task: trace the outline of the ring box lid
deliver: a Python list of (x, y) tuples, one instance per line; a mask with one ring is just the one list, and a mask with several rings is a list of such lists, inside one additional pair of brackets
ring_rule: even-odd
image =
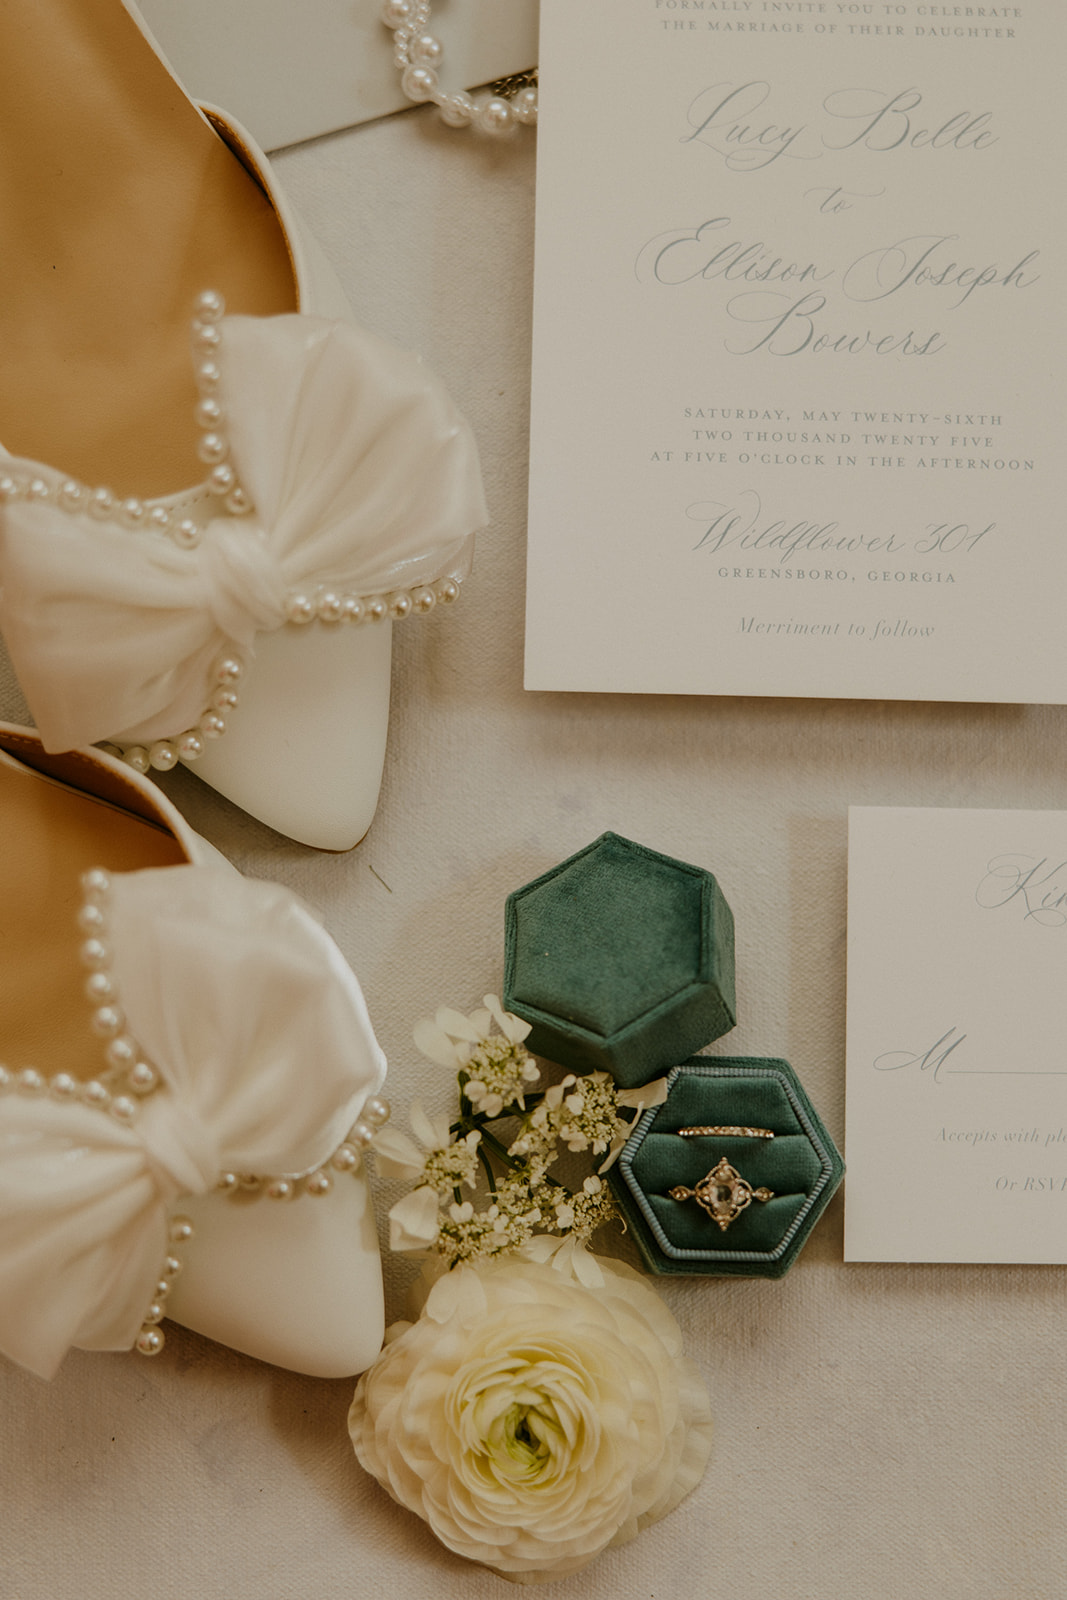
[(504, 1005), (532, 1025), (528, 1049), (579, 1072), (603, 1069), (622, 1087), (640, 1086), (732, 1028), (736, 1020), (733, 916), (713, 874), (608, 831), (585, 848), (507, 897)]

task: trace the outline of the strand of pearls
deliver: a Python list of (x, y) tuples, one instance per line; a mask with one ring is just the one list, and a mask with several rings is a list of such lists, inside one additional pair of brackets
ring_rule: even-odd
[(169, 771), (179, 762), (192, 763), (203, 754), (207, 742), (220, 739), (226, 731), (228, 714), (237, 708), (239, 701), (238, 686), (245, 673), (245, 664), (237, 653), (225, 653), (216, 660), (212, 672), (214, 686), (211, 702), (197, 724), (170, 738), (157, 740), (149, 745), (134, 744), (125, 747), (105, 740), (99, 747), (106, 753), (120, 759), (138, 773), (145, 774), (150, 770)]
[[(137, 1102), (125, 1093), (112, 1097), (106, 1079), (121, 1075), (135, 1095), (142, 1098), (158, 1088), (161, 1080), (156, 1069), (143, 1058), (135, 1040), (124, 1029), (125, 1020), (112, 970), (112, 949), (108, 940), (111, 878), (106, 870), (95, 867), (82, 876), (83, 903), (78, 914), (78, 927), (85, 936), (80, 952), (83, 965), (90, 971), (85, 985), (87, 998), (94, 1007), (91, 1020), (92, 1031), (104, 1041), (108, 1070), (103, 1081), (79, 1086), (82, 1099), (128, 1124), (137, 1116)], [(184, 1262), (171, 1248), (163, 1259), (154, 1291), (133, 1346), (143, 1356), (157, 1356), (165, 1345), (165, 1336), (158, 1324), (164, 1319), (167, 1298)], [(168, 1236), (171, 1246), (187, 1242), (194, 1234), (190, 1218), (175, 1215), (168, 1223)]]
[[(319, 586), (314, 592), (294, 591), (287, 597), (287, 621), (300, 626), (312, 623), (361, 625), (427, 615), (439, 605), (452, 605), (460, 595), (460, 581), (446, 577), (424, 586), (364, 597)], [(238, 686), (245, 673), (245, 662), (236, 652), (227, 652), (218, 659), (213, 667), (214, 690), (210, 704), (195, 726), (147, 745), (122, 746), (106, 740), (99, 747), (143, 775), (153, 769), (168, 772), (180, 762), (191, 765), (204, 753), (205, 742), (220, 739), (227, 729), (226, 717), (240, 704)]]
[[(219, 292), (209, 289), (197, 297), (190, 332), (194, 374), (199, 394), (193, 415), (199, 435), (196, 454), (210, 470), (203, 483), (182, 499), (184, 508), (205, 494), (221, 502), (232, 516), (247, 514), (253, 507), (228, 458), (231, 450), (224, 428), (224, 411), (216, 393), (222, 377), (218, 356), (222, 340), (221, 321), (225, 313), (225, 301)], [(145, 531), (168, 535), (181, 549), (195, 549), (203, 539), (203, 525), (191, 516), (181, 514), (182, 509), (131, 497), (122, 498), (106, 485), (91, 487), (73, 479), (51, 482), (43, 477), (7, 472), (0, 476), (0, 504), (22, 499), (33, 504), (52, 504), (72, 515), (87, 514), (98, 521), (116, 523), (131, 531)]]
[[(0, 1093), (11, 1092), (34, 1097), (47, 1096), (60, 1101), (78, 1101), (127, 1125), (136, 1120), (139, 1100), (160, 1086), (159, 1072), (143, 1058), (135, 1040), (125, 1029), (125, 1019), (112, 969), (112, 951), (108, 938), (111, 877), (104, 869), (92, 869), (82, 876), (83, 900), (76, 919), (83, 939), (80, 949), (81, 964), (87, 971), (85, 994), (92, 1007), (90, 1027), (103, 1044), (106, 1067), (99, 1077), (84, 1082), (63, 1071), (49, 1077), (29, 1067), (15, 1073), (0, 1065)], [(158, 1354), (166, 1341), (158, 1325), (165, 1313), (163, 1304), (182, 1265), (181, 1259), (170, 1251), (163, 1260), (153, 1296), (135, 1341), (135, 1349), (147, 1356)], [(187, 1217), (173, 1217), (168, 1226), (172, 1246), (192, 1238), (193, 1226)]]
[[(277, 1201), (291, 1201), (304, 1194), (321, 1198), (332, 1192), (335, 1174), (358, 1173), (362, 1165), (362, 1153), (372, 1142), (376, 1131), (390, 1118), (391, 1108), (385, 1099), (374, 1095), (365, 1102), (361, 1117), (349, 1131), (345, 1139), (322, 1164), (306, 1174), (262, 1177), (253, 1174), (221, 1173), (217, 1181), (217, 1190), (231, 1197), (263, 1195)], [(174, 1281), (183, 1268), (183, 1261), (174, 1248), (194, 1238), (194, 1225), (188, 1216), (176, 1213), (168, 1223), (170, 1248), (161, 1265), (151, 1301), (146, 1309), (134, 1347), (143, 1356), (156, 1356), (165, 1346), (165, 1333), (159, 1325), (166, 1317), (167, 1301)]]
[(59, 1101), (78, 1101), (94, 1109), (110, 1113), (118, 1122), (129, 1123), (136, 1116), (136, 1102), (126, 1094), (114, 1094), (104, 1078), (82, 1081), (65, 1072), (60, 1072), (48, 1077), (30, 1066), (15, 1071), (0, 1064), (0, 1094), (16, 1093), (31, 1097), (48, 1096)]
[(131, 531), (144, 531), (167, 535), (181, 548), (193, 549), (201, 542), (202, 528), (194, 519), (162, 504), (149, 504), (137, 497), (121, 498), (107, 486), (88, 487), (72, 479), (54, 482), (42, 477), (6, 471), (0, 475), (0, 505), (20, 500), (39, 505), (51, 504), (72, 515), (87, 514), (96, 520), (116, 523)]
[(401, 75), (401, 86), (407, 98), (416, 103), (434, 102), (442, 119), (450, 127), (473, 126), (481, 132), (497, 137), (511, 133), (518, 124), (536, 125), (538, 101), (537, 87), (527, 83), (511, 95), (493, 94), (477, 102), (464, 90), (450, 92), (441, 89), (436, 70), (444, 55), (442, 43), (429, 29), (431, 10), (429, 0), (384, 0), (381, 13), (382, 21), (394, 34), (394, 62)]

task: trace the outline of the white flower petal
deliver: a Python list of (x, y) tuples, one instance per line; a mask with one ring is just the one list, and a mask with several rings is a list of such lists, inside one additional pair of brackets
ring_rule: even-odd
[(544, 1234), (534, 1234), (515, 1254), (541, 1264), (548, 1263), (565, 1242), (562, 1238)]
[(640, 1110), (663, 1104), (666, 1100), (668, 1091), (667, 1078), (660, 1078), (642, 1086), (617, 1091), (616, 1101), (619, 1106)]
[(511, 1013), (504, 1011), (500, 999), (495, 995), (485, 995), (483, 1003), (495, 1020), (499, 1029), (511, 1043), (520, 1043), (527, 1037), (533, 1025)]
[(474, 1026), (470, 1018), (451, 1008), (440, 1007), (435, 1014), (435, 1023), (447, 1033), (454, 1038), (476, 1043), (483, 1037)]
[(390, 1233), (390, 1248), (395, 1252), (424, 1249), (435, 1241), (439, 1232), (439, 1213), (437, 1195), (429, 1186), (421, 1186), (396, 1203), (389, 1211)]
[(384, 1177), (413, 1180), (422, 1176), (425, 1160), (423, 1154), (409, 1137), (392, 1126), (385, 1126), (376, 1132), (373, 1146), (378, 1174)]
[(616, 1122), (616, 1131), (615, 1138), (611, 1141), (606, 1158), (597, 1168), (598, 1174), (603, 1174), (609, 1171), (616, 1161), (627, 1143), (634, 1125), (619, 1119)]
[(404, 1320), (399, 1320), (392, 1324), (386, 1329), (384, 1337), (384, 1344), (387, 1345), (399, 1338), (409, 1330), (413, 1325), (410, 1321)]
[(410, 1111), (411, 1125), (416, 1137), (427, 1151), (431, 1151), (448, 1148), (451, 1140), (448, 1116), (442, 1113), (428, 1115), (422, 1105), (421, 1100), (412, 1100)]
[(573, 1237), (569, 1242), (573, 1247), (570, 1263), (570, 1267), (576, 1279), (586, 1288), (596, 1290), (603, 1288), (605, 1281), (604, 1273), (595, 1255)]
[(437, 1280), (430, 1293), (423, 1314), (431, 1321), (442, 1324), (455, 1318), (463, 1325), (469, 1326), (477, 1323), (485, 1313), (487, 1302), (484, 1287), (478, 1273), (468, 1266), (460, 1265)]
[(415, 1025), (413, 1032), (414, 1042), (421, 1053), (437, 1064), (453, 1071), (457, 1070), (461, 1064), (457, 1056), (455, 1046), (448, 1036), (435, 1022), (428, 1019), (423, 1019)]

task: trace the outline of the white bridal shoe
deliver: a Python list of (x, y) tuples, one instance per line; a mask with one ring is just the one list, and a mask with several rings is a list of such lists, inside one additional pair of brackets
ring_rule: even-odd
[(285, 889), (243, 879), (191, 830), (156, 787), (113, 758), (90, 749), (49, 756), (31, 731), (0, 724), (0, 806), (5, 842), (0, 874), (0, 1351), (43, 1377), (52, 1377), (68, 1348), (161, 1350), (165, 1316), (255, 1357), (316, 1376), (347, 1377), (372, 1363), (383, 1338), (383, 1300), (376, 1232), (359, 1150), (389, 1110), (377, 1096), (386, 1068), (357, 982), (322, 927)]
[[(213, 160), (221, 138), (241, 163), (240, 180), (283, 243), (287, 264), (258, 297), (263, 303), (291, 300), (292, 313), (232, 317), (210, 281), (191, 299), (189, 453), (202, 461), (202, 482), (173, 494), (130, 493), (125, 482), (106, 484), (37, 458), (0, 449), (0, 626), (33, 717), (49, 751), (105, 742), (139, 772), (185, 762), (240, 807), (301, 842), (339, 851), (359, 843), (373, 816), (381, 778), (388, 720), (391, 625), (453, 601), (470, 566), (472, 531), (486, 522), (476, 451), (468, 429), (436, 379), (418, 361), (352, 324), (340, 287), (279, 193), (265, 159), (246, 133), (212, 108), (197, 109), (183, 97), (167, 111), (166, 140)], [(126, 25), (111, 54), (135, 55), (138, 75), (175, 99), (174, 80), (151, 44)], [(127, 272), (138, 272), (137, 238), (119, 253)], [(171, 304), (179, 293), (178, 269), (169, 282), (159, 268)], [(161, 361), (169, 393), (183, 382)]]

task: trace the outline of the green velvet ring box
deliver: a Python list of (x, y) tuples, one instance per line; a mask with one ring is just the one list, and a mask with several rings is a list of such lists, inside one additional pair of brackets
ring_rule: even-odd
[[(781, 1276), (789, 1269), (842, 1179), (843, 1161), (791, 1067), (783, 1059), (694, 1057), (669, 1072), (667, 1101), (641, 1114), (608, 1180), (648, 1269), (658, 1274)], [(737, 1131), (682, 1136), (680, 1128), (731, 1127)], [(700, 1186), (705, 1205), (693, 1192)], [(671, 1189), (684, 1192), (672, 1199)]]
[(507, 898), (504, 1005), (533, 1026), (526, 1045), (532, 1052), (582, 1073), (598, 1069), (611, 1073), (621, 1087), (640, 1086), (734, 1027), (736, 1019), (733, 916), (713, 874), (609, 832)]

